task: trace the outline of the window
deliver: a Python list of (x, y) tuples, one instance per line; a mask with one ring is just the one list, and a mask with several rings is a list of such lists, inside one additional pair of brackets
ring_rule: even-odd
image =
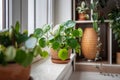
[(0, 30), (2, 30), (3, 22), (3, 18), (2, 20), (3, 16), (3, 8), (2, 10), (3, 6), (2, 1), (4, 0), (0, 0)]

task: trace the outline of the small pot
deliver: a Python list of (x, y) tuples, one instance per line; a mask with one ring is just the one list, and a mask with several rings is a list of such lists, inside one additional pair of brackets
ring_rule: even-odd
[(119, 64), (120, 64), (120, 52), (117, 52), (116, 57), (116, 63)]
[(58, 55), (58, 51), (57, 51), (52, 48), (50, 49), (51, 55), (51, 59), (53, 63), (64, 64), (69, 62), (70, 60), (71, 51), (73, 50), (69, 49), (68, 54), (68, 59), (64, 60), (64, 61), (59, 58)]
[(7, 64), (6, 66), (0, 65), (0, 80), (29, 80), (30, 74), (30, 66), (26, 67), (24, 67), (18, 64), (14, 63), (12, 64)]
[(79, 13), (78, 18), (79, 16), (79, 20), (86, 20), (86, 14), (84, 13)]

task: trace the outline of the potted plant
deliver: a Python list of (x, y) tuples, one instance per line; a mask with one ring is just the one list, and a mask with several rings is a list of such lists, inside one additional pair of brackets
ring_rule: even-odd
[[(112, 31), (115, 37), (115, 40), (117, 40), (118, 46), (119, 48), (120, 46), (120, 8), (114, 8), (116, 9), (112, 9), (112, 10), (108, 15), (110, 20), (112, 20), (111, 25)], [(119, 60), (120, 56), (120, 52), (117, 52), (116, 58), (117, 56), (116, 60), (117, 64), (120, 64), (120, 58)]]
[(89, 15), (85, 12), (89, 9), (88, 7), (85, 3), (85, 1), (82, 1), (80, 6), (76, 6), (78, 7), (76, 8), (78, 12), (79, 21), (80, 20), (84, 20), (89, 19)]
[[(74, 27), (76, 23), (74, 21), (70, 20), (67, 21), (56, 26), (55, 27), (56, 29), (51, 32), (51, 35), (49, 41), (49, 45), (51, 48), (51, 52), (52, 62), (55, 63), (65, 63), (69, 62), (70, 58), (69, 58), (70, 56), (70, 52), (71, 54), (72, 49), (74, 49), (78, 52), (80, 53), (80, 45), (79, 43), (80, 39), (82, 36), (82, 30), (81, 28), (75, 29)], [(79, 38), (79, 41), (77, 39), (75, 38)]]
[(30, 66), (32, 62), (33, 59), (38, 55), (40, 55), (42, 57), (47, 57), (48, 55), (48, 53), (47, 52), (42, 50), (42, 47), (45, 47), (44, 42), (45, 44), (45, 38), (43, 36), (49, 29), (48, 27), (50, 26), (46, 25), (45, 25), (43, 29), (41, 29), (39, 28), (34, 31), (34, 33), (29, 36), (28, 35), (27, 31), (24, 31), (22, 34), (20, 31), (20, 26), (19, 22), (16, 22), (16, 25), (11, 27), (9, 30), (1, 31), (0, 34), (0, 80), (28, 80), (30, 76), (29, 73), (30, 75)]

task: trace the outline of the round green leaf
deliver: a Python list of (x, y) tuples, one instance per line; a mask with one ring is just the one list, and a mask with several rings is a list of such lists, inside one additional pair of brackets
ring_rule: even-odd
[(68, 59), (68, 50), (66, 49), (60, 49), (58, 53), (58, 57), (62, 60), (64, 60)]
[(28, 39), (25, 43), (26, 48), (30, 49), (35, 47), (36, 43), (37, 43), (37, 39), (34, 37), (32, 37)]
[(16, 55), (16, 49), (12, 46), (11, 46), (7, 48), (5, 52), (5, 60), (8, 61), (13, 61)]

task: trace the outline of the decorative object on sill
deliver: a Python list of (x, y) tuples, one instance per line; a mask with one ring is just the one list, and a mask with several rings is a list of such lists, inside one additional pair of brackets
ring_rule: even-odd
[[(34, 33), (29, 36), (28, 37), (28, 32), (26, 31), (25, 30), (22, 34), (20, 31), (20, 26), (19, 22), (16, 22), (16, 25), (11, 27), (11, 28), (5, 31), (0, 32), (0, 80), (28, 80), (29, 78), (30, 70), (30, 66), (34, 58), (39, 55), (43, 58), (44, 58), (48, 56), (48, 52), (47, 51), (43, 51), (42, 48), (46, 46), (45, 43), (46, 41), (43, 36), (45, 36), (45, 34), (49, 31), (49, 27), (48, 25), (44, 25), (43, 29), (37, 28), (34, 32)], [(17, 74), (16, 72), (17, 70)], [(24, 75), (21, 75), (22, 74)]]
[(89, 8), (87, 7), (89, 6), (87, 6), (85, 1), (83, 1), (82, 0), (81, 5), (77, 6), (76, 10), (78, 11), (78, 16), (79, 20), (85, 20), (89, 19), (89, 15), (86, 13)]
[(119, 64), (120, 64), (120, 52), (117, 52), (116, 57), (116, 63)]
[[(76, 49), (74, 50), (78, 53), (80, 53), (80, 45), (79, 43), (81, 39), (82, 35), (82, 30), (81, 28), (75, 29), (74, 27), (76, 23), (74, 21), (70, 20), (69, 20), (65, 22), (55, 26), (53, 30), (51, 31), (51, 35), (49, 41), (49, 45), (51, 49), (51, 56), (53, 57), (52, 60), (54, 63), (62, 63), (63, 60), (63, 63), (67, 63), (69, 61), (69, 57), (70, 55), (68, 53), (70, 49)], [(58, 56), (57, 58), (60, 58), (58, 59), (56, 59), (56, 55), (57, 56)], [(78, 40), (78, 42), (76, 38), (80, 39)], [(52, 54), (56, 54), (55, 56)]]
[(97, 46), (96, 48), (97, 44), (97, 34), (93, 28), (91, 27), (87, 28), (85, 28), (84, 32), (81, 43), (82, 51), (83, 54), (85, 58), (89, 59), (87, 60), (91, 60), (95, 59), (97, 51)]

